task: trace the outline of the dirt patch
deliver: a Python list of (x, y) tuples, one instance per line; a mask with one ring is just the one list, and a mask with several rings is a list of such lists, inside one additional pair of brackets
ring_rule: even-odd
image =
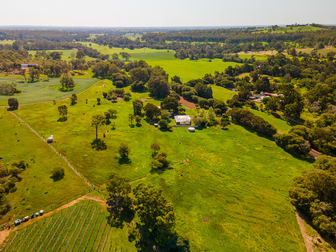
[(321, 156), (323, 154), (313, 149), (312, 148), (308, 154), (315, 159)]
[(0, 232), (0, 244), (2, 244), (6, 239), (9, 235), (10, 234), (10, 230), (4, 230)]
[(181, 96), (179, 102), (184, 106), (190, 109), (192, 109), (196, 108), (196, 105), (193, 103), (186, 100), (182, 97)]
[(305, 225), (304, 226), (305, 221), (303, 217), (300, 213), (295, 210), (296, 218), (301, 231), (307, 251), (308, 252), (314, 252), (314, 250), (313, 237), (307, 234), (306, 230)]

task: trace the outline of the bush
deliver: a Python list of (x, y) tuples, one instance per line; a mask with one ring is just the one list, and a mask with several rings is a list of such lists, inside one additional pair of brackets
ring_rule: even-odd
[(237, 108), (233, 108), (230, 112), (231, 117), (233, 122), (256, 132), (263, 135), (268, 137), (272, 137), (276, 132), (276, 129), (262, 118), (253, 114), (252, 112), (242, 109)]
[(64, 178), (65, 172), (64, 174), (64, 169), (62, 168), (56, 168), (52, 171), (52, 175), (51, 177), (54, 181), (58, 181)]
[(169, 167), (169, 161), (167, 159), (167, 154), (163, 152), (160, 152), (155, 156), (153, 161), (152, 162), (152, 169), (155, 170), (163, 170)]
[(8, 101), (9, 110), (17, 110), (19, 106), (18, 100), (15, 98), (9, 98)]
[(129, 159), (128, 155), (129, 157), (129, 148), (127, 144), (121, 143), (118, 150), (119, 151), (120, 159), (123, 160), (127, 160)]
[(161, 130), (168, 130), (170, 129), (168, 120), (164, 119), (161, 119), (158, 123)]
[(102, 140), (98, 138), (99, 139), (94, 139), (92, 143), (91, 144), (92, 148), (98, 151), (105, 150), (107, 149), (106, 143)]

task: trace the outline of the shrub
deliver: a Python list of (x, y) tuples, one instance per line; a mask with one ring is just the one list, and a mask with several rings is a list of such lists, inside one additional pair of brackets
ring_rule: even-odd
[(15, 98), (9, 98), (8, 101), (9, 110), (17, 110), (19, 106), (19, 103), (17, 99)]
[(64, 178), (65, 172), (64, 174), (64, 169), (62, 168), (55, 168), (52, 172), (51, 178), (55, 181), (58, 181)]
[(156, 143), (154, 143), (151, 145), (152, 153), (152, 157), (156, 156), (160, 150), (160, 145)]
[(165, 169), (169, 167), (169, 161), (167, 159), (167, 154), (163, 152), (160, 152), (155, 156), (153, 161), (152, 162), (152, 169), (155, 170), (161, 170)]
[(166, 130), (170, 129), (168, 120), (164, 119), (161, 119), (158, 123), (161, 130)]
[(129, 160), (129, 152), (130, 152), (129, 148), (127, 144), (121, 143), (118, 150), (120, 156), (120, 160), (125, 161)]
[(99, 139), (94, 139), (92, 143), (91, 144), (92, 148), (98, 151), (105, 150), (107, 149), (106, 143), (102, 140), (98, 138)]

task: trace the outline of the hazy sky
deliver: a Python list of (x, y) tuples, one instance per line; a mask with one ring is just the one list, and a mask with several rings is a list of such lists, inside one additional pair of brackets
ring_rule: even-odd
[(55, 0), (2, 0), (0, 11), (0, 25), (20, 25), (85, 26), (219, 26), (242, 25), (262, 25), (304, 23), (336, 24), (336, 0), (214, 0)]

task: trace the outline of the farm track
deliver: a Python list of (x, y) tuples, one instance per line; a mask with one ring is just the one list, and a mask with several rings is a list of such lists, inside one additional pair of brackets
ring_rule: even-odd
[(60, 157), (61, 157), (71, 170), (77, 175), (81, 178), (83, 179), (83, 180), (89, 187), (94, 188), (94, 185), (89, 182), (79, 171), (75, 168), (65, 156), (58, 151), (55, 147), (50, 144), (47, 143), (46, 139), (45, 139), (28, 123), (18, 115), (15, 113), (11, 111), (10, 110), (10, 114), (11, 114), (15, 117), (21, 122), (25, 124), (25, 126), (29, 129), (45, 143), (53, 151)]
[(17, 233), (16, 233), (13, 238), (8, 245), (9, 246), (6, 246), (5, 252), (9, 251), (8, 250), (8, 248), (10, 248), (17, 235)]

